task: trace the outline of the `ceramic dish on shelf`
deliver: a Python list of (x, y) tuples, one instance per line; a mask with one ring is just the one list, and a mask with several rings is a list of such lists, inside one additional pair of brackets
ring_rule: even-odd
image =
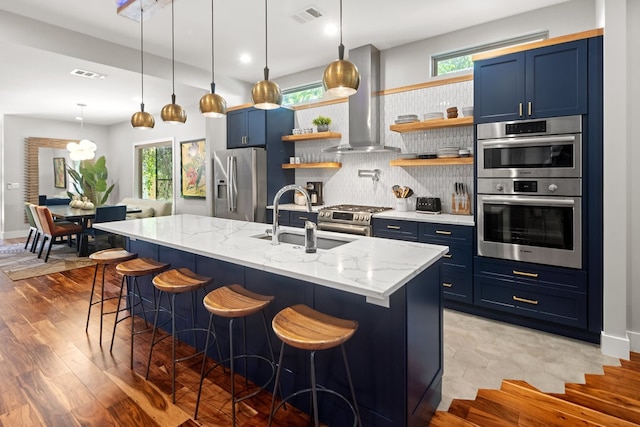
[(458, 153), (452, 154), (442, 154), (438, 153), (437, 156), (437, 158), (456, 158), (460, 157)]
[(468, 106), (466, 107), (462, 107), (462, 113), (464, 117), (469, 117), (473, 116), (473, 106)]
[(471, 154), (469, 150), (467, 149), (460, 149), (458, 152), (459, 156), (462, 157), (469, 157)]
[(436, 119), (443, 119), (444, 117), (444, 113), (440, 112), (432, 112), (428, 113), (425, 113), (423, 116), (424, 121), (426, 121)]
[(416, 153), (398, 153), (397, 155), (397, 159), (414, 159), (418, 158), (418, 154)]

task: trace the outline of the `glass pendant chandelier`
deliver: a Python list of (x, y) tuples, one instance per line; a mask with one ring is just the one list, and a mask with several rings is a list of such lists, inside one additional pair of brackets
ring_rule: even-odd
[(340, 0), (340, 33), (339, 58), (327, 66), (323, 75), (323, 85), (326, 92), (334, 96), (350, 96), (356, 93), (360, 82), (360, 75), (356, 66), (352, 63), (344, 59), (344, 46), (342, 40), (342, 0)]
[(144, 35), (143, 26), (144, 17), (143, 14), (142, 0), (140, 3), (140, 38), (141, 70), (141, 99), (140, 110), (132, 115), (131, 120), (131, 124), (133, 128), (143, 130), (151, 129), (155, 126), (155, 121), (153, 117), (150, 113), (144, 111), (144, 66), (143, 33)]
[[(92, 141), (87, 139), (83, 139), (78, 142), (80, 143), (73, 142), (69, 142), (66, 147), (69, 152), (69, 158), (74, 161), (78, 161), (89, 160), (95, 158), (95, 152), (97, 148), (96, 144)], [(86, 104), (79, 103), (77, 104), (80, 108), (80, 117), (76, 118), (80, 120), (81, 128), (81, 133), (82, 133), (84, 117), (83, 108), (86, 107)]]
[(171, 1), (172, 11), (171, 15), (172, 27), (171, 34), (172, 32), (172, 88), (171, 103), (164, 106), (161, 111), (162, 120), (167, 123), (176, 124), (180, 124), (185, 123), (187, 118), (186, 113), (182, 107), (175, 103), (175, 41), (174, 12), (174, 0)]
[(269, 80), (268, 55), (268, 15), (267, 0), (265, 0), (265, 57), (264, 80), (258, 82), (253, 86), (252, 93), (252, 99), (255, 108), (267, 110), (279, 108), (282, 103), (282, 93), (280, 88), (276, 83)]
[(215, 93), (214, 66), (215, 68), (214, 39), (214, 0), (211, 0), (211, 68), (212, 72), (211, 87), (211, 92), (203, 96), (200, 100), (199, 104), (201, 113), (206, 117), (220, 118), (226, 116), (227, 106), (226, 99)]

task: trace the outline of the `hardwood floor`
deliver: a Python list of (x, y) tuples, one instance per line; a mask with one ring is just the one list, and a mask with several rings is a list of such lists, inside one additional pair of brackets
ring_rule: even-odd
[(603, 375), (585, 374), (585, 384), (565, 384), (565, 393), (544, 393), (522, 380), (503, 380), (500, 390), (481, 389), (474, 400), (454, 399), (447, 412), (438, 411), (429, 425), (436, 427), (475, 426), (506, 427), (511, 426), (589, 426), (628, 427), (640, 425), (640, 354), (632, 352), (630, 361), (621, 360), (622, 366), (605, 366)]
[[(171, 404), (170, 355), (170, 339), (156, 346), (148, 381), (144, 380), (150, 333), (137, 336), (134, 352), (134, 370), (129, 370), (129, 319), (121, 323), (116, 334), (113, 353), (108, 352), (114, 316), (106, 317), (102, 347), (98, 341), (99, 310), (93, 310), (89, 331), (85, 334), (85, 324), (93, 266), (14, 282), (0, 272), (0, 425), (7, 426), (197, 426), (231, 426), (230, 379), (218, 369), (206, 380), (197, 420), (193, 420), (201, 363), (199, 358), (193, 359), (190, 367), (179, 363), (176, 378), (176, 404)], [(271, 394), (264, 392), (237, 405), (239, 426), (255, 427), (267, 425)], [(279, 412), (274, 426), (307, 426), (308, 418), (290, 406)], [(107, 286), (107, 293), (114, 296), (118, 288)], [(178, 349), (186, 355), (191, 349), (183, 345)], [(108, 277), (112, 283), (119, 283), (111, 271)], [(241, 390), (245, 383), (238, 380), (236, 387)]]

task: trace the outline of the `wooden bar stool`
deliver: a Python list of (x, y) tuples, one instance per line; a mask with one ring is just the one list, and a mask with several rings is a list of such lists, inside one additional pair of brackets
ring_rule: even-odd
[[(205, 372), (207, 358), (205, 353), (202, 365), (201, 376), (196, 405), (194, 419), (197, 417), (203, 382), (207, 375), (219, 366), (223, 366), (228, 360), (230, 367), (232, 414), (232, 425), (236, 427), (236, 403), (255, 396), (269, 384), (275, 375), (275, 360), (264, 310), (273, 300), (274, 296), (266, 296), (252, 292), (237, 284), (216, 288), (207, 294), (203, 300), (204, 307), (210, 312), (209, 331), (213, 333), (218, 350), (219, 360), (215, 365)], [(244, 337), (244, 354), (234, 356), (233, 324), (236, 318), (242, 318), (246, 321), (246, 317), (258, 313), (259, 311), (262, 315), (263, 322), (271, 359), (255, 354), (247, 354), (246, 335)], [(265, 361), (272, 368), (272, 373), (268, 381), (256, 390), (241, 397), (236, 397), (235, 388), (235, 372), (234, 363), (236, 359), (245, 359), (245, 376), (247, 371), (246, 363), (247, 357)], [(214, 315), (229, 318), (229, 358), (223, 361), (213, 323)], [(205, 345), (205, 349), (209, 349), (210, 332)], [(245, 380), (245, 385), (249, 383)]]
[(140, 306), (146, 327), (147, 322), (146, 313), (150, 311), (155, 312), (156, 302), (156, 287), (153, 288), (153, 309), (149, 310), (145, 309), (142, 296), (139, 288), (138, 277), (150, 275), (155, 275), (169, 268), (170, 264), (159, 262), (150, 258), (136, 258), (116, 264), (116, 272), (122, 276), (120, 287), (118, 306), (116, 312), (127, 311), (126, 307), (121, 309), (120, 305), (122, 300), (123, 290), (126, 282), (127, 293), (126, 294), (129, 299), (129, 314), (119, 319), (117, 314), (113, 327), (110, 351), (112, 351), (115, 337), (116, 328), (119, 322), (131, 317), (131, 331), (130, 368), (133, 369), (133, 352), (134, 336), (140, 333), (151, 331), (151, 328), (135, 331), (134, 325), (135, 307)]
[[(281, 310), (273, 319), (272, 326), (275, 333), (282, 341), (273, 394), (268, 426), (271, 426), (275, 414), (286, 401), (303, 393), (311, 393), (314, 421), (316, 427), (320, 426), (319, 420), (317, 395), (318, 391), (329, 393), (342, 399), (352, 410), (354, 417), (354, 426), (362, 426), (360, 416), (349, 368), (346, 352), (343, 344), (352, 337), (358, 327), (358, 322), (337, 318), (317, 311), (303, 304), (298, 304)], [(300, 390), (284, 398), (274, 410), (276, 396), (280, 378), (285, 344), (295, 348), (310, 351), (310, 365), (311, 387), (306, 389)], [(315, 351), (337, 347), (341, 347), (345, 369), (352, 397), (352, 402), (336, 391), (317, 386), (315, 370)]]
[[(159, 292), (155, 313), (154, 323), (145, 379), (148, 379), (151, 360), (154, 346), (170, 336), (172, 337), (172, 402), (175, 403), (175, 373), (176, 363), (188, 360), (201, 354), (205, 354), (206, 348), (191, 355), (176, 359), (176, 340), (180, 334), (190, 332), (194, 333), (194, 342), (196, 332), (200, 331), (208, 333), (208, 329), (197, 327), (195, 318), (196, 304), (195, 299), (196, 291), (208, 285), (212, 280), (211, 278), (196, 274), (187, 268), (179, 268), (165, 271), (155, 276), (152, 281), (155, 287)], [(191, 316), (192, 326), (181, 330), (176, 330), (176, 308), (175, 301), (177, 294), (190, 293), (192, 298)], [(165, 310), (161, 308), (162, 298), (166, 294), (170, 306), (169, 311), (171, 326), (171, 334), (163, 337), (156, 340), (159, 313)]]
[[(116, 265), (122, 262), (137, 258), (138, 254), (129, 252), (121, 248), (111, 248), (89, 254), (89, 258), (96, 263), (95, 268), (93, 282), (90, 297), (85, 331), (88, 331), (90, 316), (93, 305), (100, 304), (100, 347), (102, 342), (103, 319), (104, 315), (111, 314), (116, 311), (104, 312), (104, 301), (119, 297), (112, 297), (105, 299), (104, 294), (104, 290), (105, 268), (110, 265)], [(101, 266), (101, 291), (99, 299), (95, 301), (93, 300), (97, 276)]]

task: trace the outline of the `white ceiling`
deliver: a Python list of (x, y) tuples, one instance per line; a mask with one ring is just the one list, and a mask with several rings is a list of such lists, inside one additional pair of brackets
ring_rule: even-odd
[[(116, 14), (116, 0), (20, 0), (0, 2), (0, 113), (70, 121), (81, 112), (76, 103), (88, 104), (84, 111), (85, 122), (106, 125), (126, 121), (139, 108), (140, 84), (140, 24)], [(370, 43), (382, 50), (494, 20), (563, 2), (568, 0), (398, 0), (343, 0), (343, 40), (347, 50)], [(271, 0), (269, 4), (268, 59), (272, 79), (327, 64), (337, 57), (338, 35), (326, 36), (323, 31), (327, 24), (338, 24), (339, 0)], [(215, 37), (217, 90), (233, 105), (247, 101), (240, 92), (262, 78), (265, 59), (264, 0), (216, 0)], [(211, 27), (210, 0), (175, 0), (175, 44), (177, 104), (196, 105), (199, 98), (208, 90), (211, 70)], [(171, 7), (167, 6), (145, 22), (145, 109), (155, 114), (171, 99)], [(324, 16), (301, 25), (292, 15), (312, 5)], [(74, 67), (107, 74), (107, 80), (93, 80), (69, 75)], [(250, 64), (240, 64), (239, 55), (247, 53), (254, 59)]]

